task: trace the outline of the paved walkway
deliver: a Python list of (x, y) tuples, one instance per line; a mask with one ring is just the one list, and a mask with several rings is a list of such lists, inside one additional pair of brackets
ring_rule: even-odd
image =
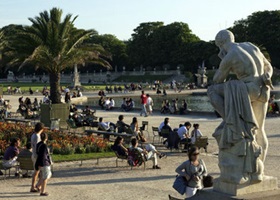
[[(159, 165), (163, 168), (160, 170), (155, 170), (151, 169), (152, 163), (148, 162), (146, 172), (140, 168), (136, 168), (132, 170), (126, 165), (126, 162), (120, 163), (121, 167), (115, 168), (115, 158), (102, 159), (99, 165), (95, 165), (96, 161), (92, 160), (86, 161), (81, 167), (79, 162), (56, 163), (54, 166), (54, 174), (48, 185), (47, 191), (50, 193), (49, 200), (79, 199), (84, 200), (90, 199), (103, 200), (112, 200), (149, 199), (162, 200), (167, 199), (168, 194), (179, 197), (181, 196), (172, 189), (172, 184), (176, 175), (174, 171), (179, 164), (187, 159), (186, 153), (171, 152), (161, 146), (160, 150), (167, 153), (168, 158), (159, 160)], [(221, 121), (221, 119), (198, 116), (169, 116), (172, 128), (183, 122), (188, 121), (192, 123), (199, 123), (203, 134), (209, 137), (209, 154), (202, 153), (201, 158), (205, 161), (209, 173), (215, 177), (219, 175), (218, 162), (216, 154), (218, 150), (215, 140), (210, 136), (215, 128)], [(280, 142), (279, 125), (279, 118), (268, 118), (266, 121), (266, 129), (270, 146), (267, 159), (265, 165), (265, 175), (275, 176), (280, 179), (280, 163), (279, 161), (280, 157), (279, 146)], [(0, 199), (42, 199), (37, 194), (29, 193), (31, 179), (21, 178), (22, 179), (11, 178), (6, 180), (1, 180)], [(98, 111), (97, 115), (104, 118), (105, 121), (109, 121), (116, 122), (119, 114), (125, 114), (125, 122), (130, 124), (132, 116), (137, 116), (140, 121), (145, 120), (149, 120), (149, 130), (151, 130), (151, 126), (157, 126), (167, 116), (159, 114), (145, 118), (140, 116), (137, 112), (128, 113), (105, 111)]]
[[(121, 163), (121, 167), (115, 168), (115, 158), (101, 159), (99, 166), (96, 165), (94, 160), (85, 161), (83, 165), (79, 166), (79, 162), (56, 163), (54, 166), (54, 174), (48, 185), (47, 191), (50, 193), (49, 200), (65, 199), (98, 200), (126, 200), (135, 199), (139, 200), (144, 199), (156, 200), (167, 199), (168, 194), (179, 197), (181, 196), (175, 192), (172, 185), (176, 175), (174, 171), (178, 165), (187, 159), (186, 153), (171, 152), (162, 147), (158, 148), (169, 156), (165, 159), (159, 160), (159, 165), (163, 168), (160, 170), (151, 170), (152, 163), (148, 162), (147, 170), (143, 171), (140, 167), (132, 170), (127, 166), (125, 162)], [(216, 155), (218, 151), (216, 142), (211, 136), (214, 130), (222, 120), (214, 117), (194, 115), (188, 115), (184, 116), (178, 115), (164, 115), (157, 113), (153, 116), (146, 117), (140, 117), (138, 112), (125, 113), (116, 111), (97, 111), (97, 116), (104, 118), (104, 121), (109, 121), (116, 122), (118, 115), (124, 114), (126, 123), (130, 123), (132, 118), (136, 116), (140, 122), (145, 120), (149, 121), (150, 141), (152, 138), (151, 126), (157, 126), (163, 121), (164, 117), (169, 117), (171, 125), (173, 128), (186, 121), (193, 123), (199, 123), (202, 133), (209, 137), (209, 154), (202, 153), (201, 157), (205, 162), (209, 173), (215, 177), (217, 177), (219, 173), (217, 156)], [(279, 146), (280, 142), (279, 125), (279, 118), (267, 118), (266, 123), (266, 130), (269, 142), (269, 147), (267, 159), (265, 165), (265, 175), (276, 176), (280, 180), (280, 155)], [(40, 199), (45, 197), (39, 197), (38, 194), (29, 193), (31, 179), (21, 178), (22, 179), (13, 178), (5, 180), (0, 180), (0, 199)], [(4, 98), (10, 100), (15, 111), (18, 105), (17, 100), (19, 96), (9, 96), (5, 95)]]

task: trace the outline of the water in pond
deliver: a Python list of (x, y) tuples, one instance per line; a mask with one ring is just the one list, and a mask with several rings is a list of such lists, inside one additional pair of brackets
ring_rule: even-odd
[[(188, 109), (190, 109), (193, 111), (214, 111), (214, 110), (207, 96), (205, 95), (192, 95), (178, 94), (176, 95), (172, 95), (162, 96), (154, 95), (152, 96), (154, 103), (154, 109), (158, 110), (161, 108), (162, 102), (162, 101), (166, 99), (170, 101), (171, 103), (173, 98), (174, 99), (178, 98), (178, 107), (181, 107), (182, 101), (184, 99), (186, 99), (188, 105)], [(98, 104), (98, 98), (90, 98), (89, 97), (88, 102), (82, 104), (92, 106), (97, 106)], [(131, 97), (135, 103), (136, 108), (140, 108), (140, 97), (136, 96)], [(120, 107), (123, 99), (123, 97), (114, 97), (115, 103), (116, 107)]]

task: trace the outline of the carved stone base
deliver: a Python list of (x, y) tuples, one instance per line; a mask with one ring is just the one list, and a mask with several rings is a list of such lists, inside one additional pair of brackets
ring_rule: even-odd
[(258, 183), (252, 184), (245, 184), (239, 185), (231, 183), (224, 182), (217, 179), (214, 182), (214, 187), (213, 189), (214, 191), (224, 193), (229, 195), (238, 196), (251, 193), (261, 192), (265, 191), (274, 190), (278, 189), (278, 183), (277, 178), (269, 176), (264, 176), (262, 181)]

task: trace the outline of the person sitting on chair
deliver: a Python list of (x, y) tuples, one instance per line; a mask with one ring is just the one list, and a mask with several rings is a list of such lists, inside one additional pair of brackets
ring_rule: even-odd
[(144, 149), (143, 149), (139, 147), (138, 146), (138, 142), (136, 138), (133, 138), (131, 141), (132, 147), (130, 148), (135, 149), (137, 149), (146, 159), (147, 160), (152, 160), (153, 162), (153, 169), (160, 169), (162, 168), (158, 166), (157, 159), (157, 155), (163, 155), (159, 153), (153, 145), (149, 144), (146, 145)]
[(123, 141), (124, 141), (123, 137), (119, 136), (117, 136), (117, 137), (114, 142), (114, 143), (111, 147), (111, 149), (117, 153), (120, 157), (127, 158), (128, 156), (128, 149), (123, 145)]
[(194, 144), (195, 144), (196, 140), (202, 136), (203, 136), (200, 130), (199, 129), (199, 124), (194, 124), (193, 126), (194, 128), (191, 133), (191, 143)]
[(84, 124), (83, 120), (80, 115), (77, 114), (79, 113), (74, 113), (72, 117), (73, 121), (74, 121), (76, 126), (79, 127), (85, 126), (84, 125)]
[[(20, 143), (20, 139), (18, 138), (13, 138), (11, 141), (10, 145), (6, 150), (4, 154), (4, 155), (3, 159), (2, 164), (4, 168), (8, 169), (10, 168), (18, 165), (17, 157), (19, 153)], [(19, 176), (18, 168), (16, 168), (16, 172), (15, 176)]]
[(110, 122), (103, 122), (103, 117), (100, 117), (99, 119), (98, 128), (104, 131), (109, 131), (114, 130), (116, 129), (116, 125), (114, 123)]
[(170, 129), (172, 132), (172, 128), (170, 127), (169, 118), (165, 118), (163, 122), (159, 125), (158, 130), (160, 135), (161, 135), (161, 131), (163, 127), (166, 129)]
[(130, 127), (133, 132), (136, 136), (137, 139), (142, 142), (146, 142), (147, 140), (144, 135), (142, 131), (143, 129), (141, 126), (139, 129), (138, 122), (138, 121), (136, 117), (133, 117), (132, 122), (130, 125)]
[(179, 137), (180, 137), (181, 142), (185, 143), (185, 145), (184, 149), (187, 150), (188, 150), (189, 144), (191, 141), (190, 137), (189, 130), (191, 127), (191, 123), (189, 122), (185, 122), (185, 124), (179, 128), (177, 132)]
[[(30, 159), (30, 163), (32, 163), (32, 157), (31, 159), (32, 153), (32, 147), (30, 142), (28, 142), (25, 147), (26, 148), (21, 151), (20, 152), (18, 155), (18, 161), (21, 162), (20, 160), (23, 159)], [(28, 174), (28, 170), (26, 170), (26, 173), (21, 176), (25, 177), (31, 177)]]
[(127, 124), (123, 122), (124, 116), (123, 115), (119, 115), (118, 119), (120, 120), (118, 120), (116, 125), (118, 129), (118, 133), (121, 133), (126, 132), (126, 131), (130, 126)]

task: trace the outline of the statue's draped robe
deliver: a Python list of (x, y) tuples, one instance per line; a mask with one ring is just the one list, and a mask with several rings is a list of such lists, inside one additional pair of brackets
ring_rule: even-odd
[(243, 173), (252, 173), (256, 171), (256, 159), (254, 134), (254, 130), (258, 128), (258, 125), (254, 113), (252, 109), (251, 102), (247, 89), (246, 85), (243, 81), (237, 80), (233, 80), (225, 83), (224, 86), (225, 96), (224, 100), (225, 106), (225, 125), (223, 129), (219, 143), (220, 150), (225, 150), (225, 151), (235, 145), (238, 145), (237, 151), (231, 152), (237, 156), (244, 156), (244, 167)]

